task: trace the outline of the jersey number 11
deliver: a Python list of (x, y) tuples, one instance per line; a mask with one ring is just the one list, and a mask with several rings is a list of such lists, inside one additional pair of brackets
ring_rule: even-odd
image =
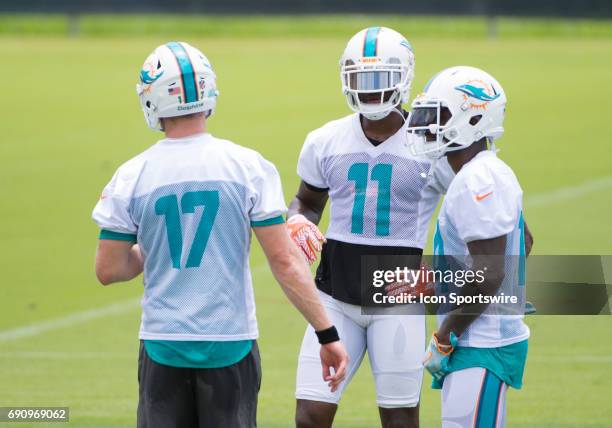
[[(370, 179), (378, 182), (376, 224), (376, 235), (381, 236), (389, 236), (390, 218), (391, 180), (392, 172), (392, 164), (380, 163), (373, 166), (371, 172)], [(355, 197), (352, 214), (352, 218), (351, 233), (358, 234), (363, 234), (364, 226), (364, 213), (367, 189), (368, 185), (369, 165), (366, 163), (355, 163), (348, 169), (348, 179), (355, 182)]]

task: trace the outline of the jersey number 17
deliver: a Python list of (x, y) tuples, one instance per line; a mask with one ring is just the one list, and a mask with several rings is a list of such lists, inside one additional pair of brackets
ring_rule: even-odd
[[(195, 206), (202, 206), (203, 210), (188, 256), (185, 267), (199, 267), (219, 208), (219, 191), (193, 191), (184, 193), (181, 199), (181, 210), (183, 214), (195, 214)], [(165, 216), (166, 229), (171, 259), (173, 268), (180, 269), (183, 243), (178, 198), (174, 193), (158, 199), (155, 204), (155, 214)]]

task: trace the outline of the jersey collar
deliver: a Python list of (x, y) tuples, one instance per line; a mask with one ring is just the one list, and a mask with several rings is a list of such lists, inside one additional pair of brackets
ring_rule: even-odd
[(352, 119), (353, 129), (356, 137), (362, 145), (366, 147), (368, 151), (379, 151), (383, 150), (382, 147), (386, 148), (394, 144), (393, 142), (397, 140), (401, 141), (401, 137), (406, 135), (406, 129), (408, 122), (407, 118), (404, 123), (400, 129), (394, 134), (376, 146), (372, 144), (365, 134), (362, 127), (359, 113), (355, 113)]
[(207, 140), (211, 137), (211, 133), (205, 132), (191, 135), (186, 137), (178, 138), (165, 138), (159, 141), (160, 144), (168, 145), (181, 144), (186, 144), (200, 142)]

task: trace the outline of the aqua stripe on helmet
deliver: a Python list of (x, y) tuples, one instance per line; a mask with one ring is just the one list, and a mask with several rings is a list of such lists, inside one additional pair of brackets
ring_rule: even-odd
[(184, 89), (185, 99), (185, 103), (189, 103), (198, 101), (198, 93), (195, 78), (195, 72), (188, 54), (182, 44), (177, 42), (169, 42), (166, 46), (171, 50), (175, 57), (179, 66), (181, 73), (182, 85)]
[(377, 56), (377, 38), (380, 31), (382, 27), (369, 27), (366, 32), (364, 41), (363, 56), (366, 57), (373, 57)]
[(429, 88), (438, 75), (442, 73), (442, 71), (437, 73), (427, 82), (427, 83), (424, 88), (424, 92), (427, 92)]

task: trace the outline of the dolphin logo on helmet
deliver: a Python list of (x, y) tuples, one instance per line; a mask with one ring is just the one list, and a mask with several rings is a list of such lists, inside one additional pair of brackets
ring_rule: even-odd
[(146, 70), (144, 67), (140, 72), (140, 80), (145, 84), (151, 84), (160, 78), (164, 74), (164, 70), (160, 68), (156, 68), (151, 64), (145, 64)]
[(409, 147), (413, 155), (425, 155), (434, 159), (440, 158), (448, 152), (464, 149), (472, 144), (485, 138), (492, 144), (504, 134), (503, 126), (507, 99), (501, 84), (487, 72), (473, 67), (465, 66), (455, 66), (443, 70), (434, 76), (425, 87), (424, 93), (420, 94), (413, 102), (407, 130), (410, 142)]
[(495, 89), (491, 86), (491, 87), (495, 95), (490, 95), (486, 93), (486, 89), (482, 87), (478, 87), (468, 84), (458, 86), (454, 88), (470, 97), (483, 101), (489, 102), (497, 99), (500, 95), (499, 93), (495, 93)]

